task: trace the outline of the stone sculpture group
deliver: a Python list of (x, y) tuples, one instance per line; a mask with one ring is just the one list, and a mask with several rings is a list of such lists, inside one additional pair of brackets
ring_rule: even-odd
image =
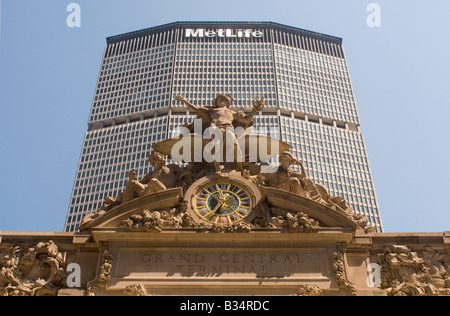
[[(450, 239), (446, 234), (432, 247), (416, 243), (417, 250), (401, 242), (394, 244), (392, 240), (403, 241), (407, 238), (380, 237), (365, 216), (355, 213), (344, 198), (331, 195), (325, 186), (317, 183), (308, 175), (305, 166), (288, 150), (289, 146), (279, 141), (279, 150), (270, 154), (279, 157), (280, 165), (271, 169), (263, 159), (249, 160), (248, 150), (238, 146), (239, 138), (231, 134), (226, 137), (229, 143), (215, 143), (215, 150), (229, 146), (233, 149), (233, 162), (220, 159), (183, 162), (169, 164), (170, 152), (179, 139), (173, 139), (154, 145), (154, 150), (149, 157), (149, 163), (154, 169), (140, 180), (135, 169), (129, 172), (128, 181), (122, 193), (105, 198), (101, 208), (85, 216), (80, 227), (81, 232), (67, 237), (65, 252), (53, 240), (27, 243), (12, 237), (7, 247), (0, 234), (0, 296), (52, 296), (67, 288), (68, 254), (82, 261), (80, 249), (84, 249), (83, 260), (92, 255), (94, 247), (99, 252), (93, 280), (84, 283), (82, 293), (87, 296), (107, 294), (112, 281), (124, 296), (149, 296), (149, 282), (132, 284), (128, 282), (121, 288), (117, 284), (124, 277), (115, 275), (120, 271), (131, 274), (136, 271), (127, 271), (126, 255), (141, 251), (137, 244), (147, 250), (149, 242), (155, 246), (154, 236), (174, 242), (176, 250), (163, 246), (175, 254), (167, 256), (173, 260), (177, 256), (188, 261), (188, 255), (177, 253), (185, 240), (177, 235), (185, 233), (187, 243), (195, 237), (200, 251), (223, 239), (241, 248), (234, 255), (222, 253), (221, 258), (231, 256), (255, 262), (247, 252), (250, 246), (245, 243), (250, 240), (257, 247), (258, 256), (271, 258), (261, 271), (273, 268), (274, 278), (273, 288), (281, 291), (278, 285), (282, 279), (306, 273), (310, 281), (312, 271), (304, 271), (300, 264), (302, 255), (316, 263), (309, 267), (318, 274), (318, 280), (326, 279), (326, 283), (299, 284), (295, 291), (297, 296), (319, 296), (327, 294), (359, 295), (362, 281), (353, 282), (365, 274), (354, 267), (362, 267), (361, 258), (367, 263), (375, 261), (380, 270), (378, 289), (369, 292), (392, 296), (427, 296), (450, 295), (450, 256), (444, 252), (450, 246)], [(182, 97), (175, 98), (197, 114), (203, 132), (209, 128), (224, 134), (230, 133), (230, 129), (238, 127), (245, 129), (252, 127), (254, 116), (264, 108), (264, 98), (256, 98), (252, 111), (248, 114), (231, 109), (232, 96), (219, 94), (211, 107), (197, 107)], [(233, 206), (239, 205), (233, 211), (244, 215), (236, 215), (237, 220), (223, 223), (218, 220), (207, 221), (192, 210), (194, 199), (199, 199), (196, 205), (203, 207), (209, 202), (208, 198), (199, 196), (205, 188), (209, 194), (213, 210), (223, 214)], [(276, 265), (276, 256), (260, 249), (271, 247), (271, 243), (290, 243), (295, 238), (295, 243), (286, 248), (286, 263), (292, 263), (290, 250), (295, 252), (299, 264), (291, 267), (292, 271), (285, 271)], [(199, 266), (198, 281), (205, 277), (206, 265)], [(147, 265), (140, 273), (160, 273), (161, 267), (152, 272)], [(193, 134), (197, 122), (184, 126)], [(349, 271), (349, 258), (358, 263)], [(226, 271), (212, 262), (213, 271)], [(257, 272), (257, 267), (252, 266), (248, 268), (249, 274)], [(270, 284), (270, 275), (264, 275), (264, 283)], [(234, 238), (234, 234), (247, 234), (245, 238)], [(195, 256), (206, 260), (207, 252)], [(386, 244), (375, 244), (377, 240), (387, 240)], [(259, 238), (267, 238), (262, 248)], [(174, 291), (180, 289), (169, 280)], [(122, 266), (119, 270), (115, 267), (121, 259)], [(114, 250), (107, 245), (113, 239)], [(243, 274), (244, 267), (234, 267)], [(86, 270), (94, 269), (91, 262)], [(125, 239), (124, 244), (120, 246), (120, 238)], [(315, 265), (324, 269), (317, 272)], [(310, 245), (323, 250), (315, 251)], [(327, 288), (331, 282), (335, 288)], [(243, 197), (238, 204), (239, 194)], [(224, 252), (230, 252), (226, 246)], [(134, 261), (131, 270), (136, 267)]]

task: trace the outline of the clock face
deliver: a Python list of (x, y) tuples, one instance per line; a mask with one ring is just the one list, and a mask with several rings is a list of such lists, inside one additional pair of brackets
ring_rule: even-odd
[(233, 184), (225, 182), (221, 182), (219, 183), (209, 184), (200, 188), (200, 189), (195, 197), (194, 208), (195, 212), (203, 219), (208, 222), (218, 224), (228, 224), (240, 222), (250, 215), (252, 207), (252, 200), (249, 194), (243, 187)]

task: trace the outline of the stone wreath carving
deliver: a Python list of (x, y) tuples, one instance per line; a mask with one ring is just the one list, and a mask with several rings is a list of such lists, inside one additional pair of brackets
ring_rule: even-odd
[(271, 208), (264, 202), (257, 205), (254, 210), (257, 214), (254, 220), (250, 223), (242, 222), (225, 225), (204, 223), (196, 221), (190, 213), (186, 212), (186, 207), (183, 203), (178, 208), (166, 211), (151, 211), (145, 210), (138, 214), (134, 215), (123, 221), (119, 228), (133, 232), (142, 232), (161, 233), (164, 227), (171, 227), (180, 229), (187, 228), (194, 229), (198, 232), (203, 233), (248, 233), (255, 229), (287, 229), (292, 233), (312, 233), (316, 232), (320, 229), (320, 225), (318, 221), (311, 218), (306, 213), (293, 213), (275, 208)]
[(332, 254), (332, 257), (333, 269), (336, 275), (336, 278), (339, 288), (348, 292), (350, 296), (357, 296), (357, 290), (356, 286), (352, 283), (348, 281), (345, 269), (344, 258), (343, 254), (339, 252)]
[(127, 219), (123, 221), (119, 228), (123, 229), (127, 231), (138, 232), (144, 232), (161, 233), (163, 229), (163, 226), (179, 228), (183, 227), (183, 215), (186, 212), (188, 203), (186, 201), (182, 201), (177, 208), (170, 209), (162, 211), (153, 211), (145, 210), (138, 214), (134, 215)]
[(257, 204), (255, 211), (258, 212), (256, 217), (252, 224), (258, 228), (267, 228), (271, 229), (282, 228), (288, 228), (290, 233), (310, 233), (317, 232), (320, 228), (320, 223), (316, 220), (309, 217), (309, 215), (302, 212), (296, 213), (291, 212), (272, 207), (272, 208), (264, 201)]
[(127, 286), (123, 292), (123, 296), (132, 297), (142, 297), (149, 296), (145, 288), (142, 284), (132, 284), (134, 285)]
[(108, 251), (104, 251), (99, 271), (98, 277), (95, 281), (89, 282), (87, 288), (86, 292), (86, 296), (95, 296), (96, 292), (102, 289), (106, 289), (108, 283), (111, 278), (111, 274), (113, 266), (114, 257), (113, 254)]
[(248, 223), (243, 222), (226, 225), (212, 224), (202, 223), (196, 222), (192, 216), (188, 213), (186, 213), (181, 216), (180, 224), (180, 228), (193, 228), (197, 230), (197, 232), (204, 233), (247, 233), (251, 232), (254, 226)]
[(26, 251), (20, 246), (12, 246), (0, 255), (0, 296), (56, 296), (59, 290), (65, 286), (67, 276), (65, 271), (66, 263), (63, 255), (59, 251), (58, 247), (53, 241), (45, 242), (41, 242)]
[(310, 218), (307, 214), (301, 212), (296, 214), (288, 213), (287, 214), (287, 222), (291, 233), (313, 233), (318, 231), (320, 227), (319, 226), (319, 222)]
[(311, 285), (307, 284), (308, 285), (302, 285), (299, 290), (297, 296), (302, 297), (317, 297), (322, 295), (323, 291), (319, 287), (315, 285)]
[(310, 218), (306, 213), (291, 213), (275, 209), (264, 208), (255, 211), (259, 212), (255, 219), (250, 223), (243, 222), (226, 225), (200, 223), (196, 222), (192, 216), (188, 213), (183, 214), (179, 222), (179, 228), (195, 228), (198, 232), (207, 233), (249, 233), (255, 229), (273, 229), (288, 228), (290, 233), (311, 233), (316, 232), (320, 229), (319, 222)]
[(383, 253), (378, 256), (378, 260), (381, 267), (381, 288), (386, 290), (389, 296), (427, 296), (450, 295), (450, 261), (447, 255), (447, 261), (444, 261), (444, 255), (438, 253), (428, 246), (420, 256), (405, 245), (390, 245), (385, 248)]
[(122, 222), (121, 228), (128, 231), (139, 232), (153, 232), (158, 233), (162, 232), (162, 228), (164, 221), (160, 212), (156, 211), (151, 212), (147, 210), (144, 210), (141, 215), (134, 215), (127, 219)]

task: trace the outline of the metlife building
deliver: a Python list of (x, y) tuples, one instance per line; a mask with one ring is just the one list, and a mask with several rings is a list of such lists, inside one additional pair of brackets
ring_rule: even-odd
[(101, 207), (106, 196), (118, 196), (128, 182), (128, 170), (136, 169), (139, 180), (149, 172), (151, 167), (147, 160), (154, 144), (176, 135), (183, 124), (192, 122), (196, 115), (175, 99), (179, 94), (198, 106), (209, 106), (218, 94), (230, 94), (235, 100), (233, 106), (246, 112), (251, 112), (255, 97), (265, 97), (267, 106), (255, 119), (255, 129), (259, 133), (278, 138), (294, 146), (292, 152), (305, 166), (313, 180), (326, 186), (332, 196), (343, 196), (358, 214), (365, 215), (379, 233), (383, 230), (378, 204), (346, 60), (341, 38), (330, 36), (270, 22), (178, 22), (108, 38), (103, 58), (75, 179), (65, 227), (66, 232), (78, 231), (82, 216)]

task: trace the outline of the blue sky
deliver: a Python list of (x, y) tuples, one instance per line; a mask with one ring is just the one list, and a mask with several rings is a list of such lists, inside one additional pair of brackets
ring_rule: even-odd
[[(109, 0), (1, 0), (0, 61), (0, 105), (3, 119), (0, 128), (2, 186), (0, 192), (0, 231), (62, 231), (92, 100), (106, 37), (176, 21), (271, 21), (341, 37), (344, 43), (385, 230), (389, 232), (437, 232), (450, 231), (450, 205), (446, 199), (450, 196), (449, 139), (450, 98), (448, 92), (450, 84), (450, 45), (448, 41), (450, 2), (442, 0), (417, 1), (345, 0), (276, 0), (181, 1)], [(66, 8), (73, 1), (81, 6), (81, 28), (68, 28)], [(373, 2), (381, 6), (381, 28), (369, 28), (366, 23), (368, 4)]]

